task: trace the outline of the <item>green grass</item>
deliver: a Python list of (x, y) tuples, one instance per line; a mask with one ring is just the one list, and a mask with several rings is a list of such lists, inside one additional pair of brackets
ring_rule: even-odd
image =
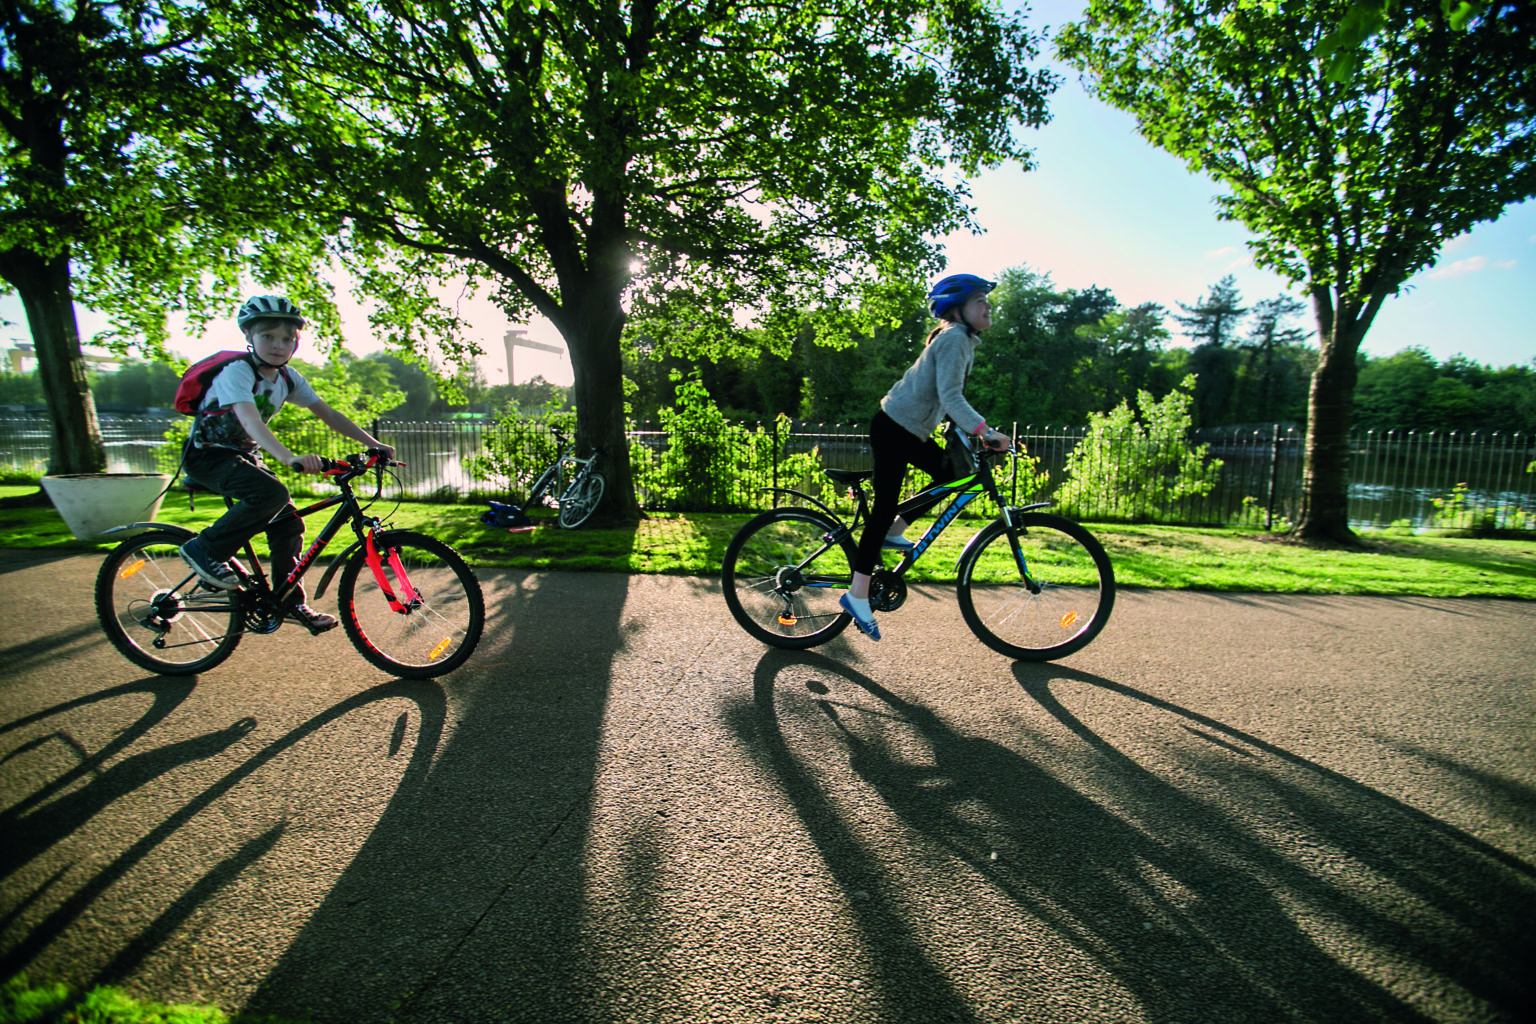
[[(1124, 586), (1252, 592), (1516, 597), (1536, 600), (1536, 541), (1364, 533), (1364, 550), (1323, 550), (1291, 544), (1262, 532), (1116, 524), (1090, 525), (1111, 555), (1118, 581)], [(477, 566), (715, 576), (728, 541), (749, 515), (653, 514), (634, 527), (560, 530), (548, 513), (534, 513), (539, 529), (522, 535), (491, 530), (477, 521), (483, 506), (405, 503), (387, 517), (393, 525), (420, 530), (447, 541)], [(0, 546), (66, 551), (107, 550), (111, 545), (75, 541), (52, 508), (0, 508)], [(983, 524), (975, 520), (956, 522), (910, 573), (911, 581), (952, 582), (954, 566), (966, 540)], [(211, 523), (224, 508), (218, 499), (203, 499), (192, 513), (183, 494), (168, 498), (157, 519), (196, 529)], [(0, 498), (28, 489), (0, 487)], [(324, 516), (311, 519), (313, 536)], [(381, 503), (375, 510), (384, 515), (391, 507)], [(330, 549), (339, 553), (342, 537)]]
[(81, 995), (60, 984), (30, 984), (24, 974), (9, 980), (0, 990), (0, 1024), (286, 1024), (281, 1018), (240, 1014), (230, 1015), (214, 1007), (185, 1004), (171, 1005), (135, 1000), (116, 988), (99, 987)]

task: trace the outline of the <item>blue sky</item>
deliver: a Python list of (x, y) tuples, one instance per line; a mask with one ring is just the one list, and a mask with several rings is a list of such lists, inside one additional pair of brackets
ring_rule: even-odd
[[(1035, 151), (1037, 170), (1027, 174), (1012, 168), (990, 172), (971, 183), (983, 237), (953, 236), (945, 239), (951, 268), (986, 275), (1020, 263), (1050, 274), (1057, 287), (1107, 287), (1123, 305), (1193, 303), (1226, 273), (1234, 274), (1246, 305), (1287, 292), (1284, 279), (1253, 267), (1245, 245), (1252, 235), (1241, 224), (1218, 221), (1213, 200), (1221, 188), (1136, 135), (1134, 119), (1088, 96), (1073, 71), (1057, 66), (1065, 79), (1051, 100), (1051, 124), (1023, 136)], [(1529, 364), (1536, 353), (1536, 204), (1528, 200), (1445, 246), (1437, 266), (1414, 276), (1404, 292), (1386, 302), (1363, 345), (1371, 355), (1386, 355), (1419, 345), (1440, 361), (1459, 354), (1492, 365)], [(1031, 25), (1055, 28), (1077, 17), (1084, 5), (1074, 0), (1045, 0), (1032, 6)]]
[[(1145, 302), (1194, 304), (1221, 276), (1233, 274), (1246, 305), (1286, 292), (1284, 280), (1252, 266), (1245, 244), (1251, 236), (1242, 225), (1217, 220), (1213, 199), (1220, 188), (1140, 138), (1130, 117), (1088, 97), (1074, 72), (1060, 68), (1065, 79), (1051, 101), (1052, 123), (1024, 135), (1036, 154), (1037, 170), (1026, 173), (1014, 167), (987, 172), (969, 183), (983, 236), (964, 234), (944, 238), (950, 269), (989, 276), (1019, 264), (1047, 274), (1059, 288), (1106, 287), (1126, 307)], [(1536, 202), (1526, 201), (1444, 247), (1438, 266), (1414, 276), (1405, 292), (1387, 302), (1365, 341), (1366, 352), (1381, 356), (1419, 345), (1441, 362), (1457, 354), (1494, 366), (1532, 363), (1536, 349)], [(466, 299), (460, 304), (488, 353), (481, 364), (491, 384), (508, 380), (501, 336), (512, 324), (486, 299)], [(564, 356), (519, 348), (514, 373), (520, 382), (538, 374), (561, 385), (571, 383), (570, 363)], [(1054, 29), (1079, 15), (1081, 0), (1045, 0), (1032, 6), (1031, 25)], [(173, 349), (191, 358), (240, 344), (237, 336), (173, 341)], [(18, 299), (0, 297), (0, 317), (20, 324), (0, 334), (0, 341), (28, 339)], [(348, 345), (356, 352), (376, 351), (360, 315), (348, 318)], [(528, 324), (532, 339), (562, 345), (550, 324)], [(89, 315), (82, 315), (83, 332), (100, 327)]]

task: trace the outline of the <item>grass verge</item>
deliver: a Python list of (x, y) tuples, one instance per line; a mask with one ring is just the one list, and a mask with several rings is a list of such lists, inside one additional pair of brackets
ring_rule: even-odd
[(274, 1017), (240, 1014), (230, 1015), (215, 1007), (184, 1004), (162, 1004), (135, 1000), (116, 988), (99, 987), (79, 995), (62, 984), (30, 984), (25, 974), (8, 980), (0, 991), (0, 1024), (299, 1024)]
[[(1261, 532), (1118, 524), (1091, 524), (1091, 529), (1109, 551), (1119, 584), (1133, 587), (1287, 593), (1513, 597), (1536, 600), (1536, 540), (1519, 540), (1366, 534), (1364, 550), (1324, 550), (1288, 544)], [(748, 516), (656, 513), (633, 527), (560, 530), (548, 514), (534, 514), (539, 528), (523, 535), (491, 530), (477, 520), (482, 507), (403, 502), (396, 508), (382, 503), (373, 510), (398, 527), (420, 530), (450, 543), (476, 566), (716, 576), (727, 542)], [(0, 508), (0, 546), (65, 551), (108, 550), (112, 545), (75, 541), (52, 508)], [(982, 521), (960, 521), (953, 525), (911, 572), (910, 581), (952, 582), (956, 559)], [(183, 495), (168, 499), (157, 519), (199, 530), (224, 510), (218, 499), (200, 501), (194, 513)], [(309, 533), (313, 537), (324, 517), (312, 517)], [(338, 538), (330, 552), (339, 554), (346, 538)], [(26, 489), (0, 487), (0, 497)]]

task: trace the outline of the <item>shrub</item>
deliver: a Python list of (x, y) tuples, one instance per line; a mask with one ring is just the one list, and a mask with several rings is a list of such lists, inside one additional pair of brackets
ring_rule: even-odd
[(1144, 390), (1137, 394), (1145, 422), (1137, 418), (1127, 401), (1106, 414), (1090, 414), (1088, 434), (1066, 458), (1066, 480), (1055, 496), (1056, 504), (1068, 515), (1080, 518), (1105, 517), (1160, 520), (1173, 517), (1176, 503), (1189, 497), (1208, 494), (1216, 486), (1222, 461), (1208, 459), (1208, 445), (1191, 446), (1189, 439), (1194, 380), (1191, 374), (1159, 401)]

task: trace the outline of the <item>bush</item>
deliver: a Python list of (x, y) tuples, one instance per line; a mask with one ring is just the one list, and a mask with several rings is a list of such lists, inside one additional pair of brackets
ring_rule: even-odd
[[(763, 504), (759, 491), (774, 485), (775, 435), (759, 425), (755, 429), (728, 422), (706, 389), (697, 369), (685, 377), (674, 372), (676, 406), (660, 411), (662, 430), (669, 442), (660, 450), (639, 444), (631, 445), (631, 467), (638, 490), (645, 495), (648, 507), (663, 509), (683, 504), (691, 510), (714, 511)], [(779, 486), (819, 485), (820, 468), (815, 454), (803, 453), (784, 457), (779, 463)]]
[(1137, 393), (1145, 424), (1138, 419), (1126, 401), (1107, 414), (1090, 414), (1088, 433), (1067, 457), (1065, 471), (1067, 478), (1054, 499), (1065, 514), (1078, 518), (1169, 519), (1176, 517), (1175, 505), (1186, 498), (1208, 494), (1218, 482), (1221, 460), (1208, 460), (1208, 446), (1189, 444), (1194, 378), (1191, 374), (1161, 400), (1154, 400), (1148, 391)]

